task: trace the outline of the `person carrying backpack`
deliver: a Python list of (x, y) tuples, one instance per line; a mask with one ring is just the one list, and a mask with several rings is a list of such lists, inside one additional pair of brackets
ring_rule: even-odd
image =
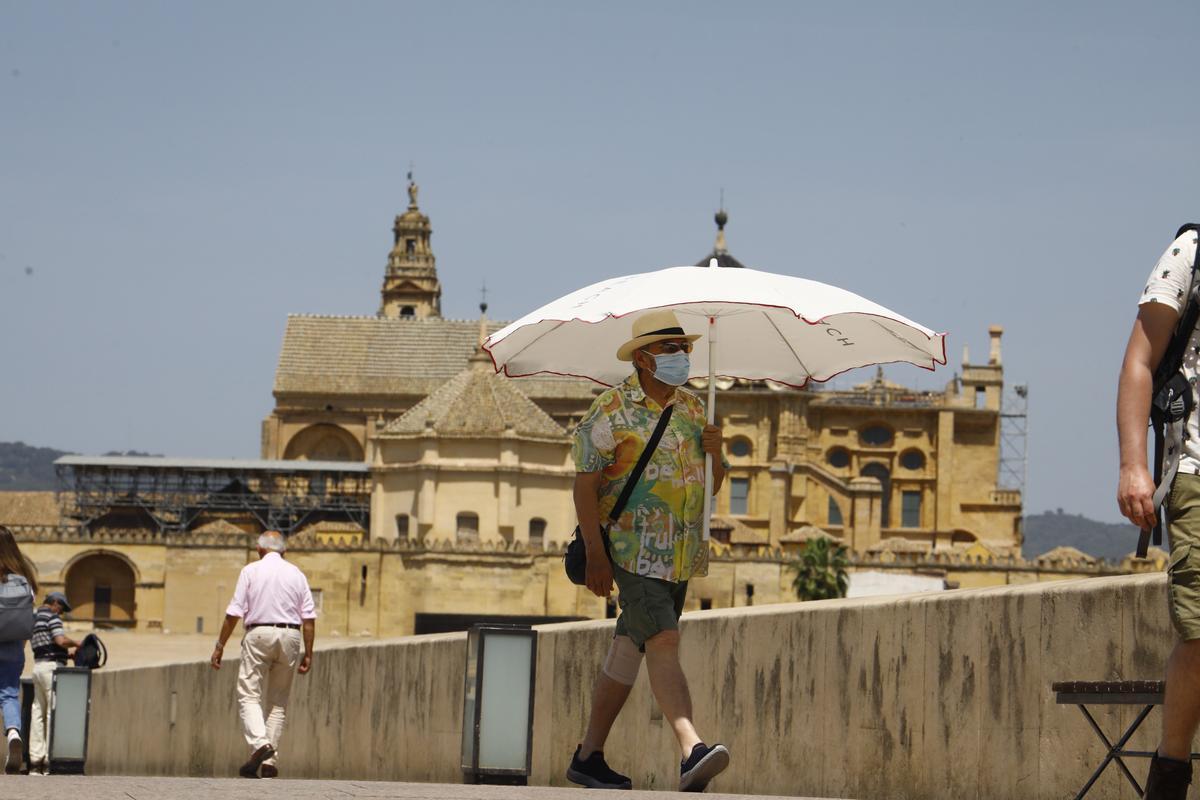
[[(1185, 225), (1158, 261), (1144, 289), (1120, 373), (1117, 408), (1120, 460), (1118, 503), (1122, 514), (1143, 531), (1138, 553), (1143, 555), (1150, 531), (1160, 528), (1159, 505), (1164, 502), (1169, 544), (1168, 599), (1171, 620), (1179, 638), (1167, 663), (1161, 738), (1150, 765), (1144, 797), (1148, 800), (1184, 800), (1191, 778), (1190, 753), (1200, 717), (1200, 437), (1196, 409), (1196, 384), (1200, 374), (1200, 336), (1196, 335), (1199, 283), (1196, 279), (1197, 227)], [(1146, 420), (1153, 420), (1157, 452), (1153, 478), (1147, 461)]]
[(48, 594), (42, 606), (36, 611), (30, 640), (35, 662), (32, 675), (34, 694), (29, 738), (30, 742), (30, 775), (49, 775), (48, 745), (52, 716), (51, 710), (53, 691), (54, 673), (60, 665), (65, 666), (70, 655), (69, 650), (78, 647), (79, 643), (67, 636), (60, 615), (71, 611), (71, 605), (63, 593), (55, 591)]
[(20, 699), (20, 679), (24, 668), (25, 642), (30, 638), (33, 622), (33, 600), (38, 587), (33, 567), (20, 551), (13, 534), (8, 528), (0, 526), (0, 703), (6, 736), (7, 754), (5, 769), (6, 774), (19, 773), (24, 756), (24, 745), (21, 735), (22, 718)]

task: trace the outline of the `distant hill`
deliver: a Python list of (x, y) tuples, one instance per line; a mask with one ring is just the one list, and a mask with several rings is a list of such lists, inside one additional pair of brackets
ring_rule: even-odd
[(1024, 522), (1025, 539), (1023, 550), (1025, 558), (1032, 559), (1058, 546), (1074, 547), (1088, 554), (1117, 563), (1135, 550), (1138, 537), (1137, 529), (1129, 523), (1109, 523), (1093, 520), (1078, 514), (1064, 513), (1062, 509), (1026, 516)]
[[(53, 463), (57, 458), (70, 453), (50, 448), (28, 446), (22, 442), (0, 442), (0, 491), (49, 491), (57, 489), (57, 481)], [(107, 456), (148, 456), (152, 454), (131, 450), (125, 452), (113, 451), (103, 454)]]
[(57, 483), (53, 463), (58, 458), (68, 453), (54, 449), (30, 446), (20, 442), (0, 442), (0, 491), (26, 491), (55, 490)]

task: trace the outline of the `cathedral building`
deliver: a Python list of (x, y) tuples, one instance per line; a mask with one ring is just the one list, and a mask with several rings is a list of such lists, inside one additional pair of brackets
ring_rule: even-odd
[[(396, 217), (377, 316), (349, 317), (298, 315), (289, 316), (274, 385), (275, 408), (263, 424), (262, 458), (366, 461), (379, 473), (369, 536), (453, 538), (460, 535), (459, 515), (479, 517), (481, 529), (464, 535), (499, 541), (538, 539), (541, 525), (560, 532), (573, 529), (569, 482), (569, 432), (603, 387), (581, 379), (484, 377), (487, 364), (476, 358), (481, 339), (506, 323), (442, 318), (430, 220), (417, 205), (418, 187), (410, 181), (408, 209)], [(917, 391), (886, 381), (881, 372), (850, 391), (798, 390), (769, 382), (722, 381), (719, 412), (733, 469), (717, 500), (718, 535), (726, 544), (793, 546), (820, 532), (835, 535), (858, 553), (883, 548), (890, 539), (903, 539), (908, 547), (929, 552), (980, 543), (996, 555), (1020, 553), (1021, 493), (997, 486), (1003, 377), (1000, 327), (993, 327), (987, 363), (962, 365), (962, 372), (940, 392)], [(492, 430), (501, 417), (456, 420), (453, 434), (444, 418), (426, 427), (428, 413), (449, 414), (447, 396), (456, 393), (455, 408), (464, 412), (493, 394), (538, 425)], [(719, 268), (743, 269), (726, 245), (727, 213), (720, 210), (715, 248), (697, 266), (716, 258)], [(505, 475), (531, 475), (541, 473), (538, 507), (523, 508), (525, 477), (513, 484)], [(469, 484), (492, 493), (494, 511), (464, 488)], [(452, 480), (457, 489), (447, 493), (433, 475)], [(402, 474), (414, 485), (400, 490)], [(527, 437), (536, 428), (538, 448)]]
[[(605, 616), (613, 608), (564, 579), (561, 548), (575, 526), (570, 432), (603, 387), (585, 380), (545, 376), (511, 379), (496, 374), (480, 343), (504, 324), (487, 319), (444, 319), (430, 217), (423, 213), (410, 175), (408, 207), (395, 219), (376, 314), (360, 316), (291, 315), (288, 319), (273, 385), (274, 407), (262, 424), (261, 458), (236, 460), (67, 456), (58, 462), (58, 493), (0, 493), (0, 522), (13, 528), (46, 588), (66, 591), (78, 618), (104, 626), (210, 633), (217, 627), (240, 568), (253, 558), (253, 537), (266, 528), (280, 529), (289, 537), (288, 557), (309, 575), (327, 634), (392, 635), (455, 629), (486, 619), (533, 622)], [(731, 471), (716, 499), (710, 575), (692, 582), (687, 608), (714, 608), (794, 599), (788, 565), (808, 540), (827, 536), (849, 548), (852, 570), (935, 576), (947, 587), (1047, 580), (1154, 568), (1154, 563), (1108, 566), (1066, 551), (1033, 563), (1021, 559), (1022, 495), (998, 484), (1003, 389), (1002, 330), (993, 326), (986, 361), (970, 362), (940, 391), (919, 391), (888, 381), (880, 370), (850, 390), (796, 389), (769, 382), (719, 380), (719, 412)], [(715, 247), (699, 264), (743, 270), (726, 245), (727, 214), (720, 210)]]

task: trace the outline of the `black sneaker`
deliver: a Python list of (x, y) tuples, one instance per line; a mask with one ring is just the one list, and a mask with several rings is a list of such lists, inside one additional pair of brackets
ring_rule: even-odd
[(1191, 761), (1180, 761), (1162, 757), (1155, 753), (1151, 760), (1144, 796), (1148, 800), (1185, 800), (1192, 775)]
[(616, 772), (609, 767), (604, 759), (602, 751), (595, 751), (585, 760), (579, 759), (581, 745), (576, 750), (566, 774), (566, 778), (572, 782), (588, 788), (605, 789), (630, 790), (632, 786), (631, 779)]
[(730, 759), (729, 751), (721, 743), (710, 747), (700, 743), (695, 746), (687, 760), (681, 763), (679, 788), (679, 792), (703, 792), (709, 782), (728, 767)]

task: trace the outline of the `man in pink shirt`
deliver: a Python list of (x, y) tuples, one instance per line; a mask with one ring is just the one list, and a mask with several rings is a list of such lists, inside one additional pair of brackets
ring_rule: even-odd
[(242, 569), (211, 659), (212, 668), (220, 669), (224, 645), (241, 619), (245, 626), (237, 686), (240, 715), (246, 740), (252, 752), (250, 758), (238, 771), (242, 778), (259, 778), (278, 777), (276, 759), (285, 719), (287, 702), (295, 672), (308, 673), (312, 660), (316, 613), (307, 579), (300, 569), (284, 560), (285, 540), (279, 532), (269, 531), (259, 537), (257, 547), (260, 560), (249, 564)]

